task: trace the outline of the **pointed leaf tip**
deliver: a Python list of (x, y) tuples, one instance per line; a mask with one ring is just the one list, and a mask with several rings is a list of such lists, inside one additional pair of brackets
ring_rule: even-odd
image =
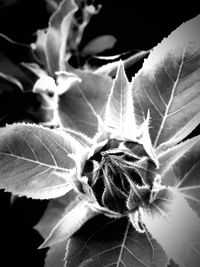
[(132, 93), (129, 82), (124, 69), (124, 65), (122, 60), (120, 59), (115, 80), (114, 80), (113, 84), (108, 100), (106, 107), (105, 118), (105, 124), (108, 129), (112, 129), (114, 133), (116, 132), (123, 137), (129, 139), (133, 139), (136, 135), (137, 128), (135, 116), (134, 112), (133, 103)]
[(96, 214), (89, 206), (87, 202), (88, 201), (83, 200), (79, 202), (78, 201), (75, 207), (74, 208), (68, 212), (63, 217), (53, 229), (51, 233), (50, 234), (39, 248), (40, 249), (44, 248), (49, 247), (59, 242), (69, 239), (83, 224), (91, 218), (95, 216)]

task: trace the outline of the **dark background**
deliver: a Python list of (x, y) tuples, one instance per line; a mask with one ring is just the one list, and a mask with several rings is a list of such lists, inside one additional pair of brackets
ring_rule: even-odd
[[(100, 35), (107, 34), (113, 34), (117, 39), (117, 43), (114, 49), (108, 52), (112, 55), (138, 49), (149, 49), (153, 47), (182, 23), (192, 18), (200, 13), (200, 9), (197, 7), (198, 3), (190, 2), (183, 2), (175, 7), (174, 4), (167, 1), (160, 1), (159, 4), (146, 3), (142, 1), (125, 0), (121, 1), (113, 0), (101, 1), (103, 6), (99, 14), (94, 16), (83, 37), (83, 43), (87, 43), (90, 40)], [(23, 198), (16, 199), (12, 205), (10, 203), (10, 194), (0, 191), (0, 205), (1, 209), (0, 226), (0, 267), (15, 266), (26, 267), (31, 266), (42, 267), (44, 257), (46, 250), (36, 250), (43, 240), (40, 236), (32, 227), (37, 223), (45, 209), (48, 201), (39, 201)], [(7, 1), (0, 0), (0, 32), (19, 42), (29, 43), (35, 40), (34, 34), (36, 30), (47, 26), (49, 15), (46, 9), (45, 1), (41, 0), (29, 0)], [(8, 2), (13, 2), (9, 7)]]

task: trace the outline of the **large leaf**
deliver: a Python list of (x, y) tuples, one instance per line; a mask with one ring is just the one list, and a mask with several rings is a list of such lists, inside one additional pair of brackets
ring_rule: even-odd
[(67, 247), (66, 260), (66, 266), (69, 267), (82, 266), (89, 267), (96, 266), (94, 267), (111, 266), (115, 267), (119, 266), (130, 267), (135, 266), (139, 267), (150, 266), (166, 266), (168, 260), (167, 259), (165, 254), (157, 242), (147, 234), (139, 234), (125, 218), (117, 220), (112, 220), (101, 215), (87, 222), (70, 240)]
[(146, 226), (149, 231), (152, 235), (161, 245), (167, 254), (169, 258), (172, 258), (175, 262), (181, 266), (188, 267), (198, 267), (200, 260), (200, 220), (195, 213), (189, 206), (187, 202), (182, 194), (176, 190), (165, 190), (160, 191), (154, 200), (151, 204), (151, 206), (142, 210), (141, 220)]
[(187, 200), (189, 204), (195, 211), (198, 215), (200, 218), (200, 181), (199, 177), (200, 169), (200, 143), (199, 136), (194, 138), (189, 142), (191, 142), (196, 140), (187, 152), (182, 157), (177, 159), (174, 163), (169, 171), (167, 171), (163, 178), (163, 184), (168, 184), (170, 181), (170, 185), (177, 188), (177, 190), (183, 194)]
[(148, 110), (151, 110), (151, 119), (152, 117), (150, 132), (152, 141), (155, 147), (165, 142), (176, 143), (180, 141), (188, 135), (200, 122), (200, 89), (200, 36), (199, 31), (200, 19), (200, 15), (195, 18), (183, 24), (173, 32), (170, 36), (165, 39), (151, 52), (149, 57), (145, 61), (142, 68), (134, 78), (132, 85), (135, 108), (137, 114), (137, 118), (140, 122), (144, 120)]
[(52, 16), (49, 21), (49, 26), (47, 31), (46, 42), (45, 48), (46, 56), (48, 67), (51, 74), (54, 75), (54, 72), (60, 70), (65, 70), (65, 57), (67, 41), (69, 34), (74, 13), (75, 13), (77, 9), (77, 5), (74, 2), (74, 0), (63, 0), (56, 11)]
[(120, 62), (115, 80), (114, 81), (109, 97), (106, 107), (105, 118), (105, 124), (106, 126), (118, 131), (118, 132), (121, 136), (125, 136), (130, 138), (134, 136), (135, 132), (137, 132), (137, 128), (134, 115), (133, 104), (130, 86), (129, 82), (126, 76), (122, 62)]
[(40, 126), (20, 124), (12, 124), (0, 129), (0, 187), (8, 191), (18, 195), (42, 199), (58, 197), (64, 194), (70, 190), (72, 186), (70, 182), (71, 169), (75, 167), (75, 163), (71, 156), (77, 151), (81, 152), (82, 146), (78, 143), (69, 135), (60, 133), (54, 130), (50, 130)]
[(80, 70), (76, 70), (75, 73), (79, 77), (81, 78), (81, 82), (74, 84), (67, 92), (60, 96), (59, 107), (59, 113), (61, 121), (64, 127), (74, 129), (72, 130), (80, 131), (89, 136), (89, 137), (93, 137), (96, 133), (98, 128), (98, 122), (96, 114), (101, 115), (105, 112), (105, 107), (112, 84), (112, 78), (106, 77), (89, 72), (84, 72)]

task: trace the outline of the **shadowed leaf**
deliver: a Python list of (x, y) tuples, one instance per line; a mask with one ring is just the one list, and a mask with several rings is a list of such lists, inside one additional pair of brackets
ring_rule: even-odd
[(116, 41), (115, 37), (111, 35), (102, 35), (104, 36), (100, 36), (90, 41), (84, 48), (81, 53), (84, 55), (92, 55), (100, 53), (108, 49), (110, 49), (115, 45)]
[(112, 220), (102, 216), (98, 216), (85, 224), (70, 240), (67, 247), (67, 251), (65, 259), (66, 261), (66, 267), (74, 267), (80, 266), (89, 267), (96, 266), (94, 267), (110, 266), (114, 267), (121, 266), (131, 267), (132, 266), (142, 267), (147, 266), (166, 266), (167, 260), (165, 254), (157, 242), (148, 235), (137, 233), (129, 222), (125, 218), (117, 220)]
[[(37, 79), (37, 76), (29, 70), (28, 70), (19, 64), (23, 61), (26, 62), (34, 61), (34, 57), (31, 48), (27, 45), (22, 44), (15, 42), (6, 36), (0, 33), (0, 78), (1, 76), (0, 85), (0, 93), (4, 91), (4, 90), (9, 91), (18, 89), (26, 91), (31, 91), (34, 83)], [(4, 83), (7, 82), (7, 86), (2, 86), (2, 78)]]

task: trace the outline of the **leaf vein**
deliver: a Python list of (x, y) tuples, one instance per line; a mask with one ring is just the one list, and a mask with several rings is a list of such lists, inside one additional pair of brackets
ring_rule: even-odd
[(174, 94), (178, 84), (182, 69), (184, 63), (184, 59), (186, 50), (186, 46), (185, 46), (182, 53), (181, 61), (180, 63), (178, 72), (177, 77), (174, 83), (171, 93), (169, 101), (166, 108), (165, 112), (163, 116), (163, 119), (160, 125), (156, 138), (154, 142), (154, 146), (155, 148), (157, 144), (161, 134), (166, 121), (168, 112), (172, 102)]

